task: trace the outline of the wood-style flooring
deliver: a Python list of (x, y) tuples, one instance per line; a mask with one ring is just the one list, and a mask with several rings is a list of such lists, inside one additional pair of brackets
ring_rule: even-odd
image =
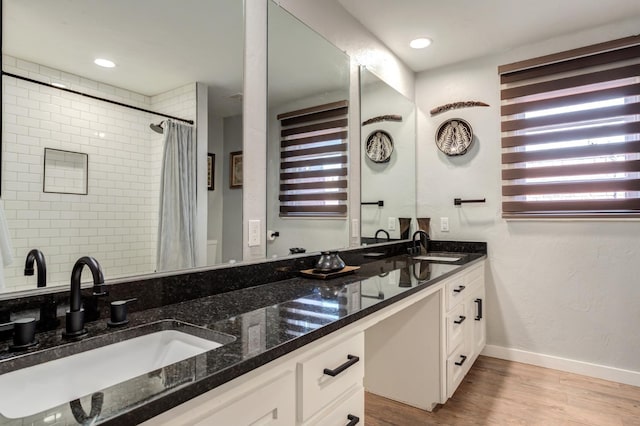
[(640, 387), (636, 387), (554, 370), (488, 357), (480, 356), (453, 396), (445, 405), (439, 406), (431, 413), (368, 393), (365, 397), (365, 422), (366, 426), (463, 425), (542, 425), (547, 426), (564, 425), (571, 426), (584, 425), (607, 426), (640, 426)]

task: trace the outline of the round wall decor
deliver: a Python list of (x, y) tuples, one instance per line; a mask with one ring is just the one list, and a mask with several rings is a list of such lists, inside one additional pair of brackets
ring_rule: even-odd
[(365, 151), (368, 158), (377, 163), (384, 163), (389, 162), (393, 149), (393, 142), (390, 134), (383, 130), (375, 130), (367, 137)]
[(436, 143), (439, 149), (448, 156), (464, 155), (472, 142), (473, 136), (473, 132), (469, 123), (464, 120), (457, 118), (453, 118), (442, 123), (438, 128), (436, 134)]

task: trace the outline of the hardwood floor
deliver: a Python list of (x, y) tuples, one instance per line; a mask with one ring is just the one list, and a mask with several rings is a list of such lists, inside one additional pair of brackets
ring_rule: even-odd
[(453, 396), (445, 405), (439, 406), (431, 413), (367, 393), (365, 397), (365, 425), (372, 426), (465, 425), (543, 425), (547, 426), (562, 425), (572, 426), (583, 425), (606, 426), (640, 426), (640, 387), (636, 387), (494, 358), (480, 356)]

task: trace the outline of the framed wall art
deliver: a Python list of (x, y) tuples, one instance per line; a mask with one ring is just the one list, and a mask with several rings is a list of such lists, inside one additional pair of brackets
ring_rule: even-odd
[(241, 188), (243, 183), (243, 169), (242, 160), (243, 158), (242, 151), (236, 151), (230, 153), (230, 176), (229, 180), (230, 184), (230, 188)]

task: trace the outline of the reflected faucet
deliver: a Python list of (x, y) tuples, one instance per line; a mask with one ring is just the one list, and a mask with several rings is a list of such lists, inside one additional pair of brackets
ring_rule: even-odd
[(375, 234), (374, 237), (377, 243), (378, 241), (378, 234), (381, 232), (385, 234), (386, 234), (386, 241), (390, 241), (390, 236), (388, 232), (386, 230), (382, 229), (378, 229)]
[(81, 280), (82, 270), (85, 265), (91, 270), (93, 277), (93, 295), (99, 296), (108, 294), (104, 288), (104, 276), (100, 264), (92, 257), (86, 256), (77, 260), (72, 271), (70, 286), (70, 309), (66, 313), (66, 329), (63, 334), (65, 337), (74, 338), (85, 335), (87, 331), (84, 327), (84, 310), (81, 305)]
[[(422, 230), (416, 230), (412, 236), (412, 240), (413, 244), (412, 252), (409, 254), (420, 254), (421, 249), (420, 245), (424, 246), (426, 252), (428, 252), (428, 246), (430, 239), (428, 233)], [(415, 236), (420, 234), (420, 239), (416, 241)], [(424, 237), (424, 241), (423, 238), (421, 238)]]
[(25, 263), (24, 274), (26, 276), (30, 276), (34, 275), (34, 261), (37, 267), (37, 288), (46, 287), (46, 265), (45, 258), (42, 252), (38, 249), (32, 249), (27, 255)]

